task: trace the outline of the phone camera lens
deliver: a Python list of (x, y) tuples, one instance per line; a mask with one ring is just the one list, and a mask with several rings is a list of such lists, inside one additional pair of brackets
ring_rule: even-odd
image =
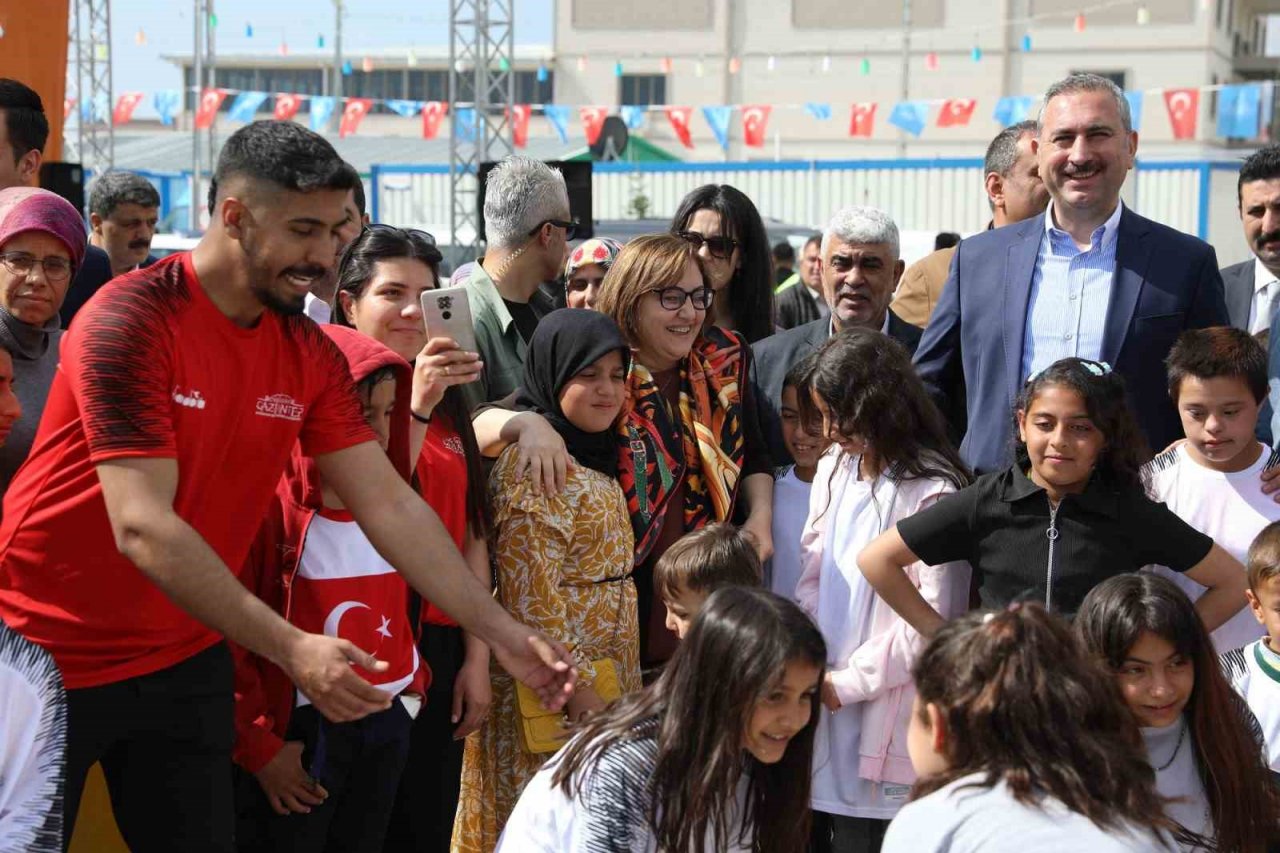
[(446, 321), (451, 319), (452, 315), (450, 311), (443, 311), (441, 317)]

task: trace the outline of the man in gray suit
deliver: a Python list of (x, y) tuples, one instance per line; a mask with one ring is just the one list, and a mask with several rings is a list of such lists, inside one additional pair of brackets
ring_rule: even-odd
[(1269, 328), (1272, 311), (1276, 297), (1280, 292), (1280, 145), (1271, 145), (1256, 152), (1243, 162), (1238, 180), (1238, 205), (1246, 240), (1254, 255), (1250, 260), (1224, 268), (1221, 272), (1231, 325), (1255, 334)]

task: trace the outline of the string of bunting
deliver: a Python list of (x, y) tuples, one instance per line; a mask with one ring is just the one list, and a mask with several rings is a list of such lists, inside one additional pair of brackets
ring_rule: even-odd
[[(1202, 93), (1217, 92), (1216, 136), (1248, 140), (1264, 135), (1271, 122), (1275, 83), (1265, 82), (1125, 91), (1135, 131), (1141, 129), (1146, 95), (1162, 96), (1175, 140), (1193, 140), (1198, 133)], [(740, 116), (742, 142), (748, 147), (763, 148), (771, 116), (777, 111), (797, 111), (817, 122), (834, 121), (835, 112), (830, 102), (808, 102), (799, 104), (712, 105), (698, 108), (717, 143), (727, 151), (734, 115)], [(574, 109), (588, 144), (594, 144), (613, 108), (605, 106), (571, 106), (555, 104), (515, 104), (508, 114), (516, 147), (527, 147), (531, 117), (540, 112), (562, 143), (568, 143)], [(931, 126), (941, 129), (969, 126), (977, 111), (979, 98), (950, 98), (900, 101), (888, 108), (886, 123), (918, 138)], [(422, 139), (434, 139), (449, 108), (448, 102), (350, 97), (343, 99), (339, 137), (355, 135), (364, 117), (377, 104), (405, 118), (420, 118)], [(235, 96), (225, 116), (235, 122), (252, 122), (273, 93), (219, 88), (201, 89), (193, 121), (197, 129), (211, 127), (227, 97)], [(693, 105), (623, 105), (616, 110), (630, 130), (643, 130), (650, 115), (663, 114), (675, 136), (684, 147), (692, 149)], [(327, 127), (338, 105), (335, 97), (289, 93), (275, 93), (271, 116), (278, 120), (293, 120), (306, 100), (310, 102), (309, 126), (318, 132)], [(81, 121), (110, 121), (117, 126), (129, 123), (137, 106), (146, 98), (143, 92), (122, 93), (111, 110), (103, 103), (81, 105)], [(1001, 128), (1029, 118), (1040, 98), (1033, 96), (1008, 96), (997, 98), (990, 117)], [(848, 136), (858, 138), (872, 137), (882, 104), (869, 100), (850, 105)], [(477, 113), (473, 104), (457, 104), (453, 118), (453, 131), (461, 141), (473, 141), (477, 134)], [(172, 126), (182, 98), (178, 89), (155, 92), (152, 103), (163, 125)], [(63, 105), (68, 118), (77, 105), (73, 98)]]

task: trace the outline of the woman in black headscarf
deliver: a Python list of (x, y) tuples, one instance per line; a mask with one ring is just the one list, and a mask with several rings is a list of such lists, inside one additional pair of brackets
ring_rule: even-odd
[[(566, 711), (572, 720), (603, 707), (609, 692), (597, 682), (603, 658), (612, 662), (622, 694), (640, 688), (636, 587), (631, 579), (634, 551), (633, 534), (625, 498), (616, 478), (618, 453), (614, 428), (626, 398), (630, 350), (613, 320), (595, 311), (563, 308), (542, 319), (529, 343), (523, 382), (516, 396), (516, 410), (538, 412), (561, 435), (575, 463), (563, 491), (554, 496), (534, 492), (530, 480), (516, 476), (520, 449), (513, 445), (500, 456), (489, 479), (497, 540), (494, 549), (499, 599), (512, 614), (567, 645), (574, 654), (580, 678)], [(483, 728), (467, 743), (455, 839), (463, 849), (491, 850), (524, 785), (550, 754), (531, 752), (525, 738), (514, 683), (508, 675), (495, 673), (492, 711)]]

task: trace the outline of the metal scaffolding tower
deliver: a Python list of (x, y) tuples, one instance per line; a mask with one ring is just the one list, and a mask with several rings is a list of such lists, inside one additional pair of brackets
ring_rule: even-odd
[[(68, 97), (75, 99), (75, 105), (64, 127), (64, 147), (75, 149), (64, 154), (64, 159), (71, 160), (78, 159), (86, 167), (99, 174), (111, 168), (114, 162), (114, 143), (112, 117), (112, 65), (110, 31), (110, 0), (70, 0), (72, 5), (70, 43), (72, 62), (68, 62)], [(75, 146), (69, 145), (74, 138)]]
[(514, 102), (514, 49), (513, 0), (450, 0), (450, 45), (449, 110), (452, 128), (450, 138), (450, 185), (452, 201), (450, 223), (455, 257), (450, 259), (454, 263), (476, 256), (480, 247), (478, 198), (479, 192), (478, 171), (481, 163), (499, 159), (513, 152), (511, 113)]

